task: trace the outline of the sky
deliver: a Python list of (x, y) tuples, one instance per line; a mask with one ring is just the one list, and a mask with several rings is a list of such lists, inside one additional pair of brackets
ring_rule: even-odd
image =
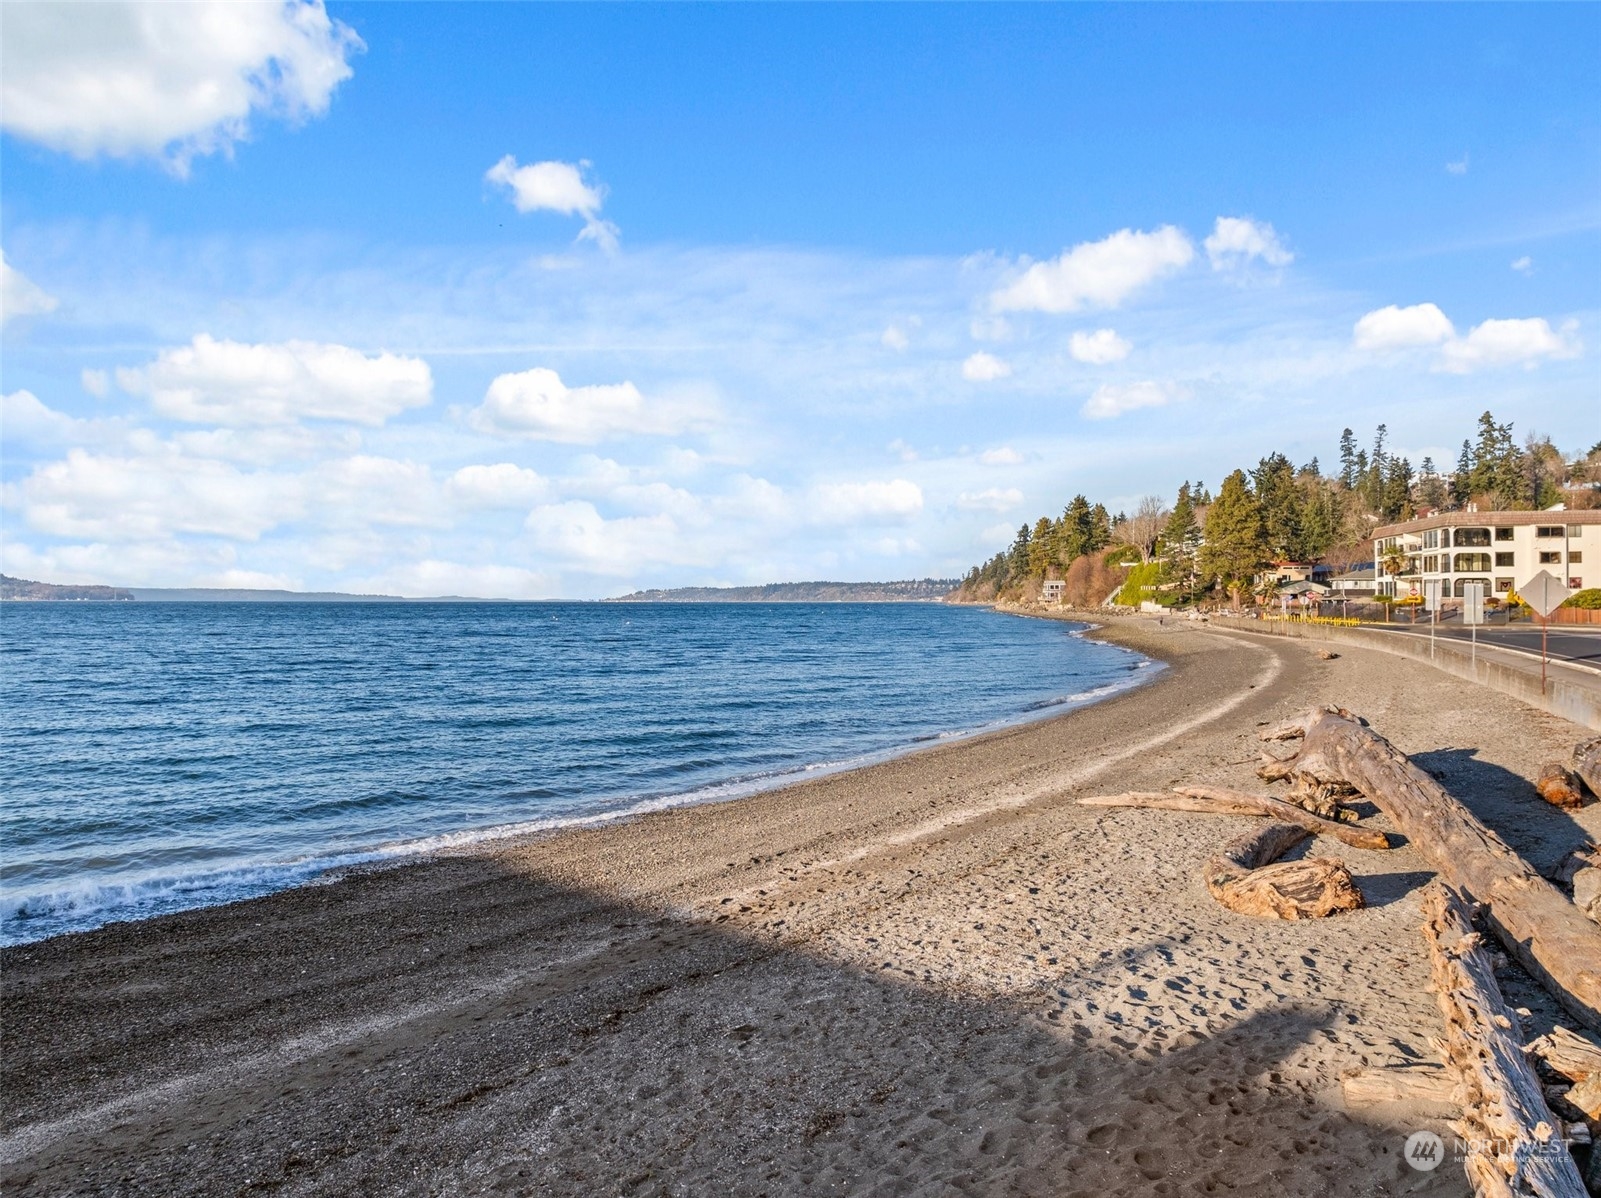
[(1347, 425), (1364, 441), (1384, 422), (1391, 450), (1448, 466), (1482, 410), (1578, 452), (1601, 439), (1601, 5), (728, 5), (312, 4), (292, 3), (0, 5), (0, 570), (41, 581), (591, 599), (659, 586), (957, 576), (1081, 491), (1116, 511), (1279, 452), (1328, 464)]

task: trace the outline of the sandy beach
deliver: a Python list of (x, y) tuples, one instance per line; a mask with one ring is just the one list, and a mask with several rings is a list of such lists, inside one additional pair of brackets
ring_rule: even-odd
[[(1414, 662), (1352, 648), (1321, 661), (1314, 645), (1128, 620), (1102, 634), (1169, 663), (1154, 683), (1090, 708), (753, 797), (449, 855), (249, 901), (4, 950), (4, 1115), (0, 1177), (6, 1195), (379, 1194), (1466, 1194), (1461, 1171), (1414, 1172), (1399, 1155), (1408, 1131), (1444, 1127), (1440, 1109), (1346, 1110), (1338, 1080), (1361, 1067), (1431, 1060), (1438, 1026), (1416, 895), (1431, 875), (1408, 847), (1377, 854), (1319, 839), (1313, 852), (1346, 860), (1369, 903), (1362, 911), (1306, 924), (1250, 919), (1222, 910), (1199, 881), (1200, 864), (1248, 819), (1078, 807), (1077, 796), (1205, 781), (1256, 789), (1257, 728), (1323, 702), (1363, 714), (1541, 869), (1601, 830), (1601, 805), (1566, 814), (1541, 802), (1530, 783), (1542, 761), (1565, 756), (1583, 729)], [(1540, 1032), (1558, 1017), (1552, 1002), (1514, 969), (1505, 984)]]

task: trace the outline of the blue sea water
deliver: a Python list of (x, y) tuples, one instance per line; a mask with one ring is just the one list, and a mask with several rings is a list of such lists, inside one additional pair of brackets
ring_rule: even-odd
[(490, 837), (747, 794), (825, 770), (865, 763), (918, 745), (1084, 704), (1149, 678), (1156, 663), (1078, 635), (1078, 626), (938, 605), (289, 604), (7, 603), (0, 612), (0, 944), (263, 894), (324, 876), (331, 870)]

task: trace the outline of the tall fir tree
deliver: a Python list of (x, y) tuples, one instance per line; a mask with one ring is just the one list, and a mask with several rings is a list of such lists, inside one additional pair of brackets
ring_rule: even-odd
[(1226, 478), (1208, 514), (1200, 565), (1201, 570), (1208, 578), (1215, 578), (1229, 593), (1235, 610), (1241, 607), (1243, 594), (1249, 589), (1254, 575), (1268, 563), (1269, 549), (1260, 506), (1252, 493), (1244, 471), (1236, 470)]

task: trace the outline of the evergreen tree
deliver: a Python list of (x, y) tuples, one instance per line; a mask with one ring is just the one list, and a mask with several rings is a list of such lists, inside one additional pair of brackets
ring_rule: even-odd
[(1004, 581), (1025, 577), (1029, 567), (1029, 551), (1031, 539), (1031, 530), (1027, 524), (1022, 524), (1019, 529), (1008, 556), (1006, 564), (1006, 577)]
[(1208, 514), (1200, 565), (1203, 574), (1218, 581), (1230, 594), (1234, 609), (1240, 609), (1242, 596), (1250, 587), (1253, 576), (1268, 563), (1269, 549), (1260, 506), (1252, 493), (1244, 471), (1236, 470), (1226, 478), (1218, 495)]
[(1028, 549), (1028, 572), (1031, 577), (1044, 578), (1051, 566), (1055, 564), (1055, 531), (1052, 521), (1047, 517), (1041, 516), (1033, 528)]
[(1348, 427), (1342, 431), (1339, 450), (1340, 460), (1339, 482), (1348, 490), (1353, 490), (1356, 485), (1358, 473), (1356, 441), (1352, 429)]
[(1425, 456), (1421, 466), (1418, 488), (1419, 499), (1422, 504), (1436, 509), (1443, 508), (1448, 498), (1445, 486), (1437, 471), (1432, 456)]
[[(1112, 535), (1111, 531), (1113, 523), (1105, 507), (1098, 502), (1091, 508), (1088, 533), (1088, 548), (1085, 552), (1094, 552), (1105, 548), (1111, 543)], [(1121, 522), (1125, 518), (1121, 512), (1117, 520)]]
[(1474, 467), (1474, 460), (1470, 442), (1464, 438), (1459, 456), (1456, 469), (1451, 481), (1451, 494), (1454, 502), (1459, 506), (1463, 505), (1471, 498)]
[(1085, 495), (1079, 494), (1074, 496), (1063, 513), (1061, 520), (1061, 556), (1068, 563), (1093, 550), (1092, 510)]

